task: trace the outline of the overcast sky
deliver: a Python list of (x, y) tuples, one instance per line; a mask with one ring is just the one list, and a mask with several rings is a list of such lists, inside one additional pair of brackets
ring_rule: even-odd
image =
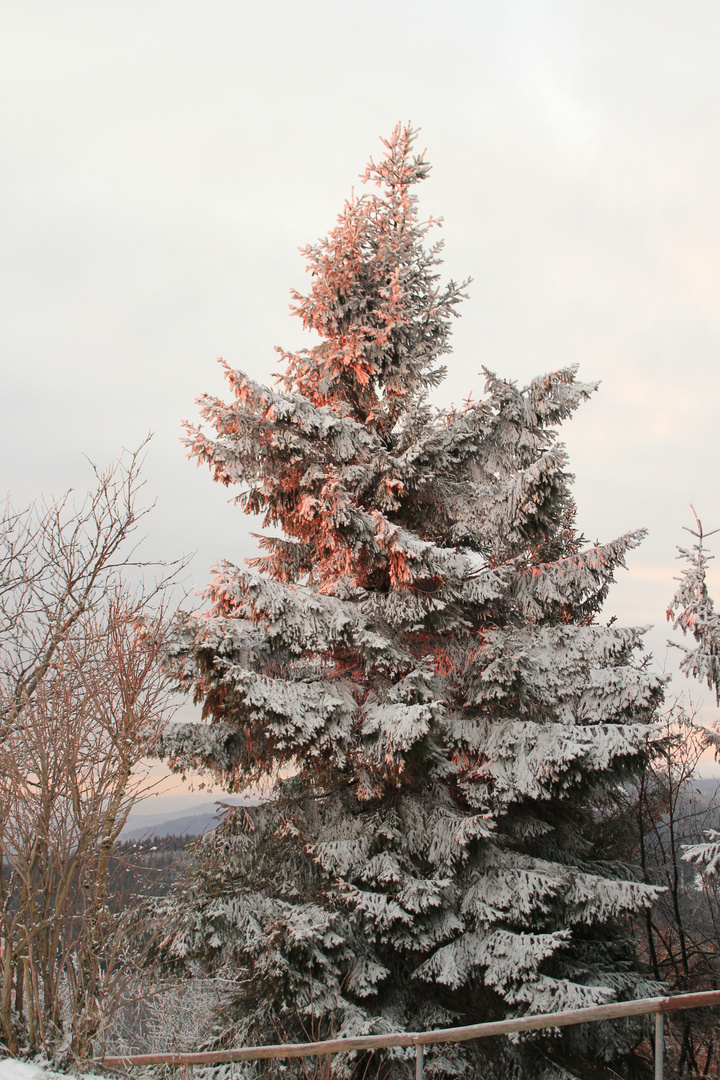
[(607, 540), (642, 525), (650, 531), (605, 607), (626, 623), (655, 625), (648, 639), (660, 663), (665, 663), (664, 610), (673, 592), (674, 556), (693, 501), (707, 528), (720, 526), (720, 4), (715, 0), (573, 0), (566, 2), (424, 0), (184, 0), (1, 0), (2, 194), (2, 488), (21, 504), (38, 495), (91, 484), (85, 454), (102, 465), (155, 432), (147, 463), (148, 493), (158, 503), (149, 527), (148, 552), (167, 557), (195, 550), (191, 579), (202, 588), (216, 556), (239, 560), (252, 551), (251, 523), (227, 503), (228, 494), (184, 458), (180, 420), (194, 417), (196, 394), (222, 391), (216, 356), (264, 381), (278, 368), (273, 346), (302, 344), (301, 324), (288, 316), (289, 288), (306, 285), (299, 247), (327, 232), (370, 155), (399, 119), (418, 125), (434, 171), (420, 191), (423, 213), (443, 216), (447, 276), (472, 278), (439, 404), (481, 393), (483, 365), (522, 383), (557, 366), (578, 363), (581, 378), (603, 382), (598, 393), (566, 428), (581, 527), (589, 539)]

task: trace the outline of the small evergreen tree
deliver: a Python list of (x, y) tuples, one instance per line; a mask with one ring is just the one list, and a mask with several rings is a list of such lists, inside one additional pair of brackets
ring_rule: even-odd
[[(438, 282), (440, 244), (425, 246), (433, 221), (419, 220), (415, 186), (430, 168), (413, 150), (414, 133), (399, 126), (364, 176), (380, 190), (350, 199), (329, 236), (304, 251), (313, 282), (293, 310), (321, 343), (284, 358), (281, 389), (272, 391), (227, 368), (233, 401), (201, 398), (201, 414), (215, 431), (191, 430), (191, 450), (220, 483), (243, 485), (236, 502), (281, 534), (261, 537), (263, 554), (243, 569), (224, 561), (209, 588), (209, 610), (187, 620), (174, 648), (174, 663), (202, 706), (208, 724), (177, 727), (165, 739), (173, 766), (206, 768), (236, 790), (271, 779), (273, 795), (257, 808), (232, 811), (204, 847), (203, 865), (189, 891), (170, 906), (175, 928), (162, 944), (166, 961), (200, 958), (235, 981), (234, 1012), (221, 1038), (244, 1043), (433, 1027), (595, 1004), (646, 992), (622, 923), (626, 913), (644, 910), (658, 894), (631, 869), (604, 860), (599, 807), (611, 787), (646, 755), (663, 682), (640, 661), (641, 631), (594, 622), (617, 568), (643, 533), (587, 547), (575, 529), (565, 452), (555, 430), (596, 387), (579, 383), (572, 367), (540, 377), (522, 389), (485, 371), (486, 397), (445, 412), (432, 408), (428, 395), (444, 376), (450, 326), (465, 286)], [(473, 1060), (499, 1058), (503, 1075), (565, 1076), (578, 1054), (609, 1062), (625, 1052), (637, 1029), (594, 1026), (510, 1044), (437, 1048), (426, 1063), (431, 1075), (461, 1074)], [(382, 1075), (407, 1075), (407, 1050), (383, 1057)], [(338, 1072), (368, 1068), (348, 1055)]]
[(679, 666), (688, 677), (692, 676), (715, 691), (716, 703), (720, 705), (720, 615), (715, 611), (714, 604), (707, 587), (707, 567), (713, 557), (705, 548), (705, 538), (718, 532), (704, 533), (701, 521), (692, 507), (697, 529), (685, 529), (697, 540), (692, 549), (678, 548), (678, 558), (686, 563), (678, 582), (678, 587), (666, 614), (674, 629), (680, 628), (684, 634), (691, 633), (697, 645), (693, 650), (673, 642), (668, 643), (683, 650), (684, 654)]
[[(707, 586), (707, 568), (714, 556), (708, 552), (705, 543), (706, 538), (715, 534), (718, 530), (706, 533), (692, 505), (697, 529), (685, 528), (696, 540), (691, 549), (678, 547), (678, 557), (686, 564), (678, 580), (678, 587), (666, 613), (674, 629), (682, 629), (684, 635), (691, 634), (696, 642), (695, 648), (688, 648), (675, 642), (667, 642), (683, 650), (684, 654), (679, 666), (688, 677), (692, 676), (715, 692), (716, 703), (720, 705), (720, 616), (716, 610)], [(720, 830), (710, 829), (705, 832), (705, 842), (685, 846), (683, 859), (700, 867), (702, 876), (708, 879), (716, 878), (720, 867)], [(716, 724), (714, 728), (703, 728), (708, 745), (714, 745), (716, 761), (720, 752), (720, 735)]]

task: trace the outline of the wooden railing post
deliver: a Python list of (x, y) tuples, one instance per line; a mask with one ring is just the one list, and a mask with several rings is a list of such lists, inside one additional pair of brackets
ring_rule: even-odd
[(424, 1060), (424, 1048), (423, 1044), (418, 1042), (416, 1053), (416, 1080), (423, 1080)]
[(656, 1013), (655, 1028), (655, 1080), (663, 1080), (664, 1038), (664, 1015), (662, 1009)]

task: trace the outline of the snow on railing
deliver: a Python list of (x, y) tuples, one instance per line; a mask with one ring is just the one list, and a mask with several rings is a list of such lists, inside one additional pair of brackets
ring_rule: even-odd
[(108, 1068), (126, 1068), (133, 1065), (170, 1064), (184, 1066), (186, 1078), (190, 1065), (224, 1064), (238, 1061), (274, 1058), (298, 1058), (327, 1055), (358, 1050), (372, 1050), (390, 1047), (416, 1046), (416, 1080), (423, 1079), (424, 1047), (428, 1045), (463, 1042), (487, 1037), (595, 1022), (630, 1016), (654, 1014), (656, 1018), (655, 1031), (655, 1079), (663, 1080), (664, 1031), (663, 1016), (667, 1012), (720, 1005), (720, 990), (636, 1000), (545, 1014), (530, 1015), (514, 1019), (414, 1033), (405, 1032), (334, 1039), (310, 1043), (272, 1045), (193, 1053), (164, 1053), (116, 1056), (93, 1059), (93, 1063)]

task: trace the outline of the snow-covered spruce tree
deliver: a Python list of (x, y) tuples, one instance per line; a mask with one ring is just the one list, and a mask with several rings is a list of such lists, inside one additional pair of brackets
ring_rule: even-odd
[[(720, 616), (716, 610), (707, 586), (707, 568), (714, 556), (708, 552), (705, 543), (706, 537), (714, 535), (718, 529), (706, 534), (695, 511), (692, 507), (697, 529), (685, 528), (696, 540), (691, 549), (678, 547), (678, 557), (686, 564), (678, 580), (678, 587), (667, 611), (667, 619), (673, 623), (673, 628), (682, 630), (684, 635), (691, 633), (697, 645), (693, 650), (672, 641), (667, 643), (682, 649), (684, 654), (679, 666), (688, 677), (692, 676), (715, 692), (716, 703), (720, 705)], [(705, 842), (685, 846), (682, 858), (697, 865), (708, 879), (716, 877), (720, 866), (720, 832), (711, 828), (705, 832)], [(720, 733), (716, 727), (705, 729), (708, 747), (714, 744), (716, 759), (720, 753)]]
[[(565, 452), (554, 430), (593, 391), (568, 368), (539, 378), (522, 390), (486, 371), (486, 397), (445, 413), (430, 406), (429, 393), (442, 379), (451, 323), (463, 286), (438, 284), (439, 244), (424, 246), (433, 221), (419, 221), (415, 188), (430, 168), (413, 150), (413, 131), (398, 127), (364, 177), (380, 189), (347, 202), (331, 235), (305, 250), (313, 285), (293, 310), (321, 343), (285, 358), (282, 390), (272, 390), (228, 369), (233, 401), (201, 398), (201, 413), (216, 433), (191, 430), (191, 451), (223, 485), (241, 485), (238, 504), (282, 534), (260, 540), (265, 553), (243, 569), (224, 561), (209, 588), (209, 610), (188, 620), (177, 643), (174, 663), (203, 706), (207, 724), (178, 727), (165, 740), (173, 765), (208, 769), (236, 790), (271, 778), (273, 796), (257, 808), (234, 812), (206, 843), (198, 876), (162, 917), (175, 920), (161, 950), (165, 961), (199, 959), (235, 981), (234, 1016), (224, 1029), (223, 1040), (248, 1043), (441, 1026), (588, 1005), (644, 992), (622, 917), (651, 903), (657, 891), (604, 858), (597, 800), (646, 754), (662, 682), (637, 661), (641, 632), (593, 622), (618, 566), (641, 533), (584, 549), (575, 530)], [(446, 1076), (499, 1060), (502, 1076), (565, 1076), (575, 1060), (609, 1061), (623, 1055), (636, 1030), (593, 1026), (511, 1045), (442, 1047), (429, 1054), (428, 1072)], [(363, 1061), (335, 1059), (335, 1071), (407, 1076), (409, 1051)]]
[(704, 541), (707, 535), (714, 535), (718, 530), (705, 534), (700, 520), (693, 509), (697, 530), (685, 529), (697, 540), (691, 550), (678, 547), (678, 558), (687, 564), (678, 580), (678, 587), (666, 614), (674, 629), (680, 628), (684, 634), (691, 633), (697, 643), (695, 649), (689, 649), (675, 642), (668, 643), (684, 650), (684, 654), (679, 666), (688, 677), (692, 676), (715, 691), (716, 703), (720, 705), (720, 615), (716, 612), (707, 585), (707, 567), (713, 556), (707, 552)]

